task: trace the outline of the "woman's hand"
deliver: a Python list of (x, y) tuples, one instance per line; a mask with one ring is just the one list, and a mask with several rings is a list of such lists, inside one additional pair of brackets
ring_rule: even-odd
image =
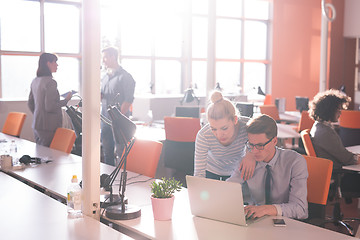
[(69, 92), (66, 96), (65, 100), (68, 102), (72, 97), (72, 92)]
[(250, 152), (247, 152), (245, 156), (243, 158), (241, 162), (239, 170), (241, 171), (241, 178), (245, 181), (251, 178), (253, 175), (256, 164), (256, 160), (255, 160)]

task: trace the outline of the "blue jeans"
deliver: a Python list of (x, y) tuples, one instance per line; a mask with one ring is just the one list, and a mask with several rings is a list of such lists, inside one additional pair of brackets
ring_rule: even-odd
[(226, 179), (227, 179), (231, 176), (219, 175), (218, 175), (208, 171), (206, 171), (206, 178), (213, 179), (217, 180), (226, 181)]

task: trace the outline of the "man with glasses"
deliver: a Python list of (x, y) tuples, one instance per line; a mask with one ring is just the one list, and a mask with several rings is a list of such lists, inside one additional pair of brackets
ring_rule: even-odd
[(247, 152), (245, 158), (251, 158), (256, 161), (256, 165), (253, 177), (246, 181), (242, 180), (240, 170), (236, 170), (227, 181), (242, 183), (243, 187), (244, 202), (248, 204), (245, 208), (245, 213), (248, 218), (258, 218), (266, 215), (279, 216), (284, 216), (299, 219), (304, 219), (308, 217), (307, 188), (307, 180), (308, 174), (306, 160), (299, 154), (293, 150), (277, 148), (277, 126), (275, 121), (267, 115), (261, 115), (250, 120), (247, 124), (246, 130), (248, 135), (248, 140), (246, 143)]

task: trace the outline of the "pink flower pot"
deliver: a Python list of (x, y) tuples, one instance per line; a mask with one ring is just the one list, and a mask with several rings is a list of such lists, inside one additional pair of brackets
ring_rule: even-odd
[(170, 197), (172, 198), (157, 198), (151, 197), (152, 206), (154, 218), (156, 220), (160, 220), (162, 221), (167, 220), (171, 220), (172, 216), (173, 205), (174, 201), (174, 196)]

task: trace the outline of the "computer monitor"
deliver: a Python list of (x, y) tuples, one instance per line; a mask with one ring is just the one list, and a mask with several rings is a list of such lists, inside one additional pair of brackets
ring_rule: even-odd
[(178, 106), (175, 110), (175, 116), (178, 117), (186, 117), (199, 118), (200, 116), (200, 107), (183, 107)]
[(295, 97), (296, 103), (296, 109), (300, 111), (300, 112), (309, 110), (309, 105), (308, 107), (309, 99), (308, 97), (301, 97), (297, 96)]

